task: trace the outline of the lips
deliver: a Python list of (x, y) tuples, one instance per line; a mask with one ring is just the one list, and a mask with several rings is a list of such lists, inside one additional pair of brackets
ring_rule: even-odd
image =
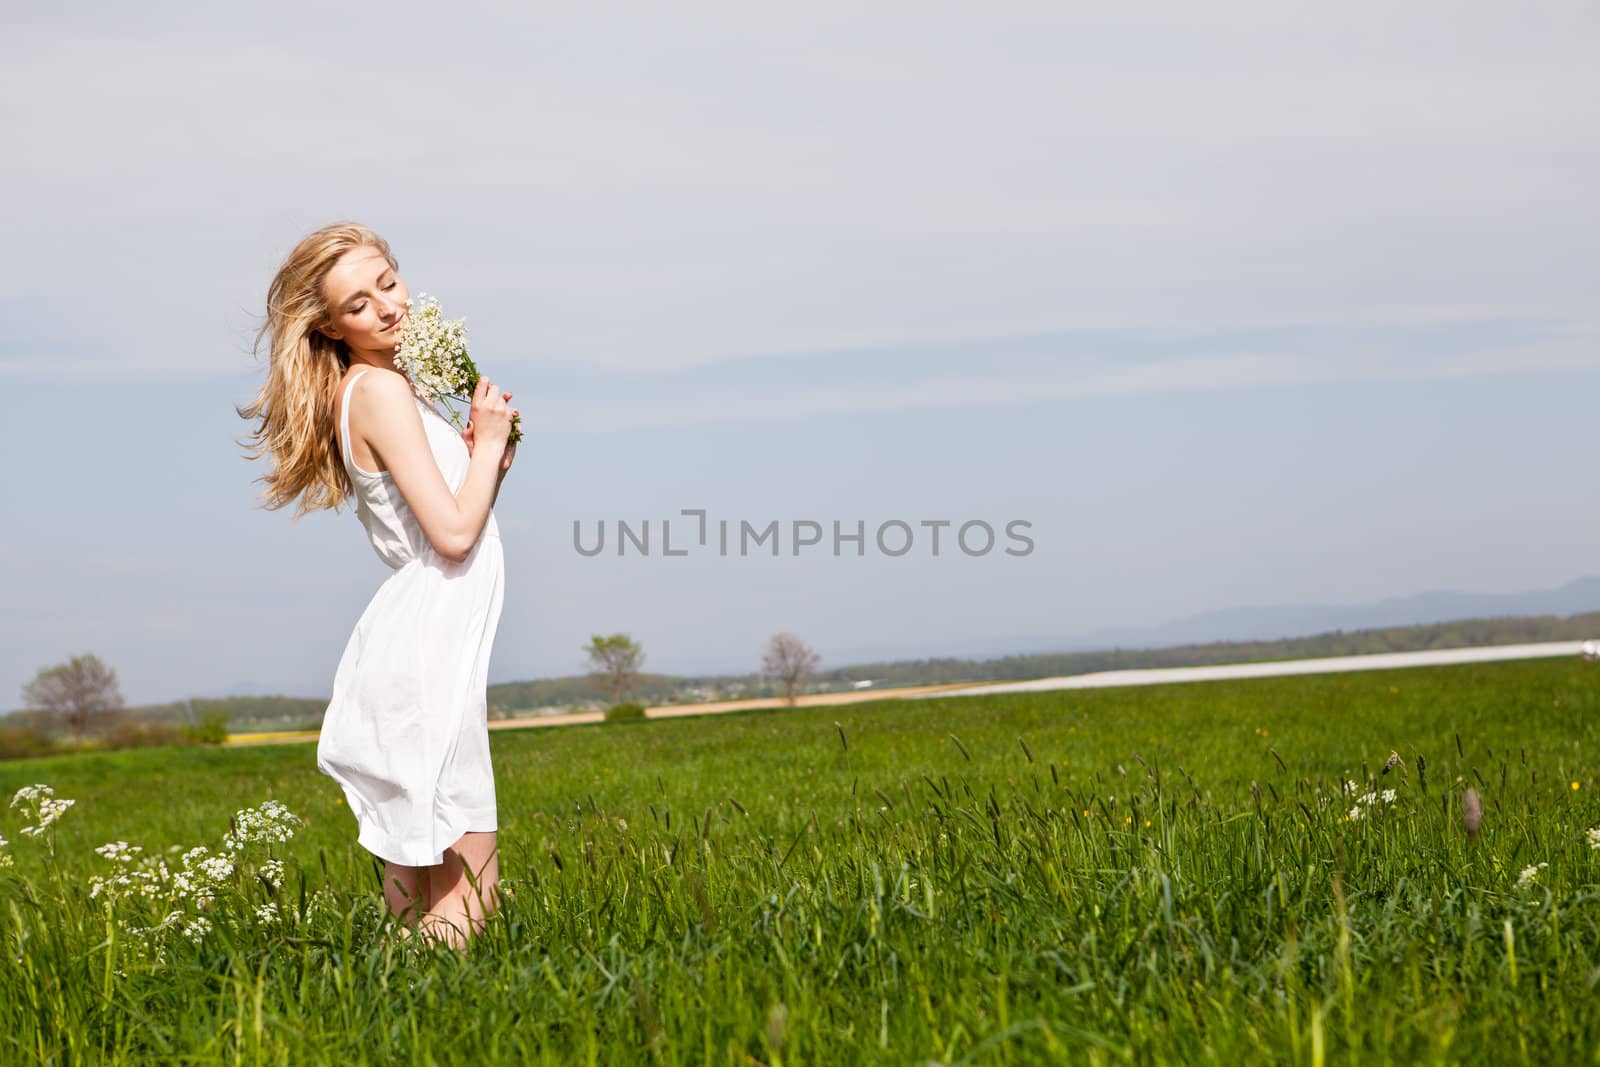
[(394, 323), (379, 332), (389, 332), (402, 324), (405, 320), (407, 316), (403, 315)]

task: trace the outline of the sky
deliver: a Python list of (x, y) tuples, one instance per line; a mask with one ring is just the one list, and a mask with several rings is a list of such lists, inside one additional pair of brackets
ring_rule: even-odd
[[(467, 322), (476, 362), (514, 394), (526, 436), (496, 506), (509, 571), (491, 683), (581, 672), (592, 633), (632, 633), (653, 671), (753, 671), (771, 634), (796, 632), (832, 667), (873, 659), (1051, 650), (1083, 634), (1253, 604), (1354, 603), (1429, 590), (1516, 592), (1600, 572), (1594, 404), (1600, 393), (1600, 331), (1592, 292), (1600, 263), (1599, 9), (1590, 4), (802, 4), (340, 6), (152, 4), (10, 11), (0, 124), (0, 388), (8, 388), (0, 545), (0, 708), (41, 668), (90, 651), (114, 667), (131, 704), (246, 692), (325, 696), (353, 623), (385, 575), (351, 508), (299, 518), (255, 506), (265, 461), (244, 459), (242, 418), (266, 365), (252, 351), (270, 277), (302, 235), (353, 218), (388, 238), (408, 286)], [(791, 546), (795, 520), (866, 531), (864, 550)], [(736, 551), (739, 523), (780, 525), (780, 554)], [(677, 550), (697, 521), (684, 510), (704, 509), (713, 536), (680, 557), (661, 554), (663, 521)], [(651, 553), (615, 554), (617, 521), (652, 528)], [(964, 522), (995, 529), (994, 549), (970, 556), (951, 541)], [(718, 522), (734, 529), (734, 551), (715, 552)], [(604, 520), (609, 550), (584, 556), (595, 534)]]

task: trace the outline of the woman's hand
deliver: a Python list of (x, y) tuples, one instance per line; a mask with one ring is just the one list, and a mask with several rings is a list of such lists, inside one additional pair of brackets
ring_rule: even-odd
[[(517, 443), (508, 441), (499, 470), (502, 474), (509, 470), (512, 464), (516, 450)], [(470, 455), (475, 447), (474, 436), (474, 431), (470, 420), (462, 434)], [(519, 415), (518, 409), (512, 408), (512, 415)], [(510, 394), (504, 394), (509, 398)]]
[[(506, 415), (506, 443), (499, 468), (501, 476), (511, 468), (517, 445), (509, 440), (510, 418), (519, 415), (518, 409), (508, 408)], [(481, 378), (475, 391), (471, 411), (474, 416), (480, 411), (480, 398), (487, 400), (492, 394), (492, 387), (488, 378)], [(470, 417), (462, 435), (470, 456), (475, 449), (477, 432), (474, 418)], [(503, 392), (500, 398), (502, 402), (508, 402), (513, 394), (509, 392)], [(488, 411), (491, 405), (483, 404), (483, 410)]]

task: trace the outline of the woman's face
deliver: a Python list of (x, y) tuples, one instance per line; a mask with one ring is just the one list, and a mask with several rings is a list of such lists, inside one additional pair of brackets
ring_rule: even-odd
[(379, 356), (391, 354), (398, 344), (401, 331), (397, 328), (405, 316), (409, 292), (379, 248), (360, 246), (345, 252), (323, 279), (323, 294), (329, 306), (329, 322), (320, 329), (331, 338), (343, 340), (352, 352)]

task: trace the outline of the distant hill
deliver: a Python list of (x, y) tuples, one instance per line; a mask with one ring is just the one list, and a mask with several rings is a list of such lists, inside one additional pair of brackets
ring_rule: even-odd
[(1370, 603), (1339, 605), (1287, 605), (1232, 608), (1204, 613), (1180, 621), (1149, 627), (1100, 630), (1070, 640), (1069, 647), (1084, 649), (1105, 648), (1153, 648), (1214, 641), (1264, 641), (1346, 631), (1415, 626), (1453, 621), (1517, 617), (1567, 617), (1600, 611), (1600, 577), (1582, 577), (1552, 589), (1500, 594), (1447, 592), (1427, 592)]

